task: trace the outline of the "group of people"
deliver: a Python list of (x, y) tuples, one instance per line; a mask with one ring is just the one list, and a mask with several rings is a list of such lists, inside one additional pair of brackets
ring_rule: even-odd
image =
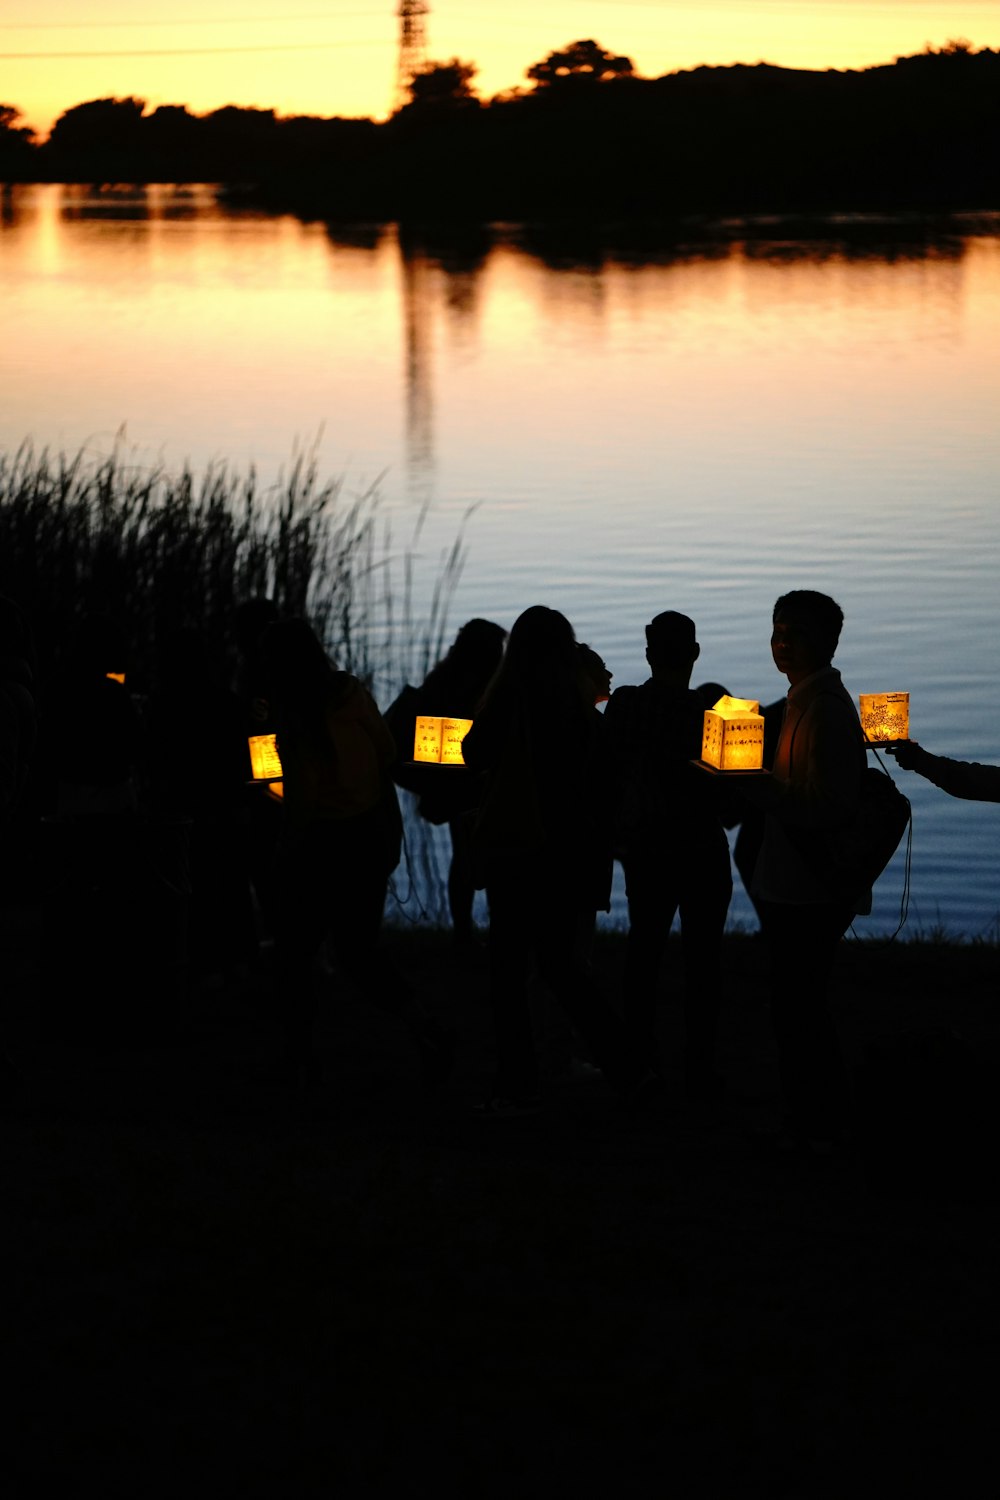
[[(496, 1090), (483, 1108), (494, 1115), (528, 1113), (540, 1105), (528, 996), (528, 978), (535, 972), (561, 1004), (610, 1084), (628, 1098), (657, 1093), (661, 1061), (656, 1036), (659, 969), (674, 918), (679, 915), (684, 971), (685, 1087), (690, 1098), (711, 1099), (720, 1088), (715, 1062), (722, 939), (733, 885), (726, 829), (742, 822), (738, 862), (758, 912), (770, 959), (770, 1002), (784, 1110), (775, 1138), (824, 1151), (837, 1143), (849, 1121), (848, 1079), (828, 999), (836, 947), (856, 915), (871, 911), (870, 880), (852, 852), (864, 841), (866, 746), (856, 707), (833, 663), (844, 620), (837, 601), (814, 590), (794, 590), (775, 601), (771, 632), (772, 660), (789, 683), (787, 696), (768, 710), (768, 764), (764, 774), (729, 782), (700, 763), (704, 712), (722, 692), (718, 684), (690, 685), (699, 650), (694, 621), (675, 610), (661, 613), (646, 626), (647, 682), (613, 691), (601, 657), (576, 641), (568, 619), (540, 605), (524, 611), (511, 628), (502, 661), (477, 706), (462, 750), (481, 787), (469, 837), (476, 885), (485, 889), (489, 911), (490, 984), (497, 1048)], [(596, 911), (609, 909), (613, 858), (624, 870), (630, 924), (621, 1011), (615, 1009), (593, 980), (586, 955)], [(1000, 770), (945, 761), (908, 742), (895, 750), (900, 765), (919, 771), (953, 794), (1000, 801)]]
[[(841, 607), (824, 593), (796, 589), (775, 601), (771, 631), (773, 662), (789, 683), (787, 697), (769, 711), (769, 769), (736, 782), (700, 764), (704, 714), (722, 689), (690, 685), (700, 650), (693, 620), (674, 610), (659, 614), (645, 627), (648, 680), (611, 691), (611, 675), (598, 653), (579, 641), (564, 614), (539, 604), (523, 611), (508, 631), (485, 619), (467, 622), (443, 660), (383, 716), (363, 682), (334, 666), (313, 629), (303, 620), (279, 620), (265, 601), (243, 611), (242, 682), (219, 719), (219, 743), (231, 748), (257, 718), (275, 730), (283, 771), (283, 796), (259, 882), (268, 892), (288, 1068), (308, 1068), (315, 1017), (314, 967), (327, 941), (343, 974), (409, 1028), (427, 1077), (442, 1085), (453, 1063), (453, 1039), (385, 956), (380, 939), (388, 883), (400, 857), (402, 828), (396, 785), (417, 791), (421, 816), (450, 828), (449, 901), (458, 943), (473, 941), (473, 892), (484, 889), (489, 913), (489, 982), (497, 1073), (480, 1113), (498, 1117), (532, 1113), (542, 1104), (528, 984), (535, 978), (547, 986), (610, 1087), (627, 1101), (655, 1100), (664, 1092), (657, 1027), (659, 971), (674, 917), (679, 915), (684, 973), (685, 1092), (694, 1100), (714, 1099), (721, 945), (733, 885), (727, 829), (742, 823), (737, 862), (759, 914), (771, 962), (770, 1002), (785, 1114), (781, 1133), (821, 1148), (836, 1141), (848, 1118), (847, 1078), (828, 1001), (835, 947), (857, 913), (870, 910), (870, 892), (844, 856), (864, 816), (865, 743), (856, 709), (833, 663), (843, 623)], [(126, 773), (134, 732), (104, 626), (82, 631), (62, 697), (55, 696), (48, 718), (80, 727), (89, 714), (110, 744), (91, 740), (94, 785), (57, 786), (59, 805), (72, 817), (133, 811)], [(25, 628), (15, 605), (0, 600), (0, 791), (9, 806), (23, 787), (39, 736)], [(630, 923), (621, 1007), (596, 982), (589, 959), (596, 912), (609, 910), (614, 859), (624, 870)], [(896, 759), (956, 796), (1000, 801), (1000, 769), (942, 760), (911, 742), (896, 747)], [(464, 771), (418, 772), (409, 753), (417, 713), (472, 719), (462, 743)], [(228, 748), (219, 761), (217, 786), (235, 784)], [(192, 653), (176, 645), (181, 692)], [(114, 786), (103, 785), (115, 751), (123, 758)], [(177, 720), (165, 699), (163, 733)]]
[[(483, 698), (462, 748), (468, 765), (484, 778), (472, 839), (473, 857), (489, 905), (491, 990), (497, 1038), (497, 1088), (487, 1107), (501, 1114), (537, 1107), (537, 1076), (526, 995), (531, 965), (566, 1010), (607, 1080), (628, 1096), (656, 1092), (661, 1069), (656, 1032), (659, 971), (671, 925), (679, 914), (684, 968), (685, 1084), (689, 1096), (704, 1100), (720, 1088), (715, 1062), (722, 939), (733, 885), (727, 831), (749, 809), (761, 813), (759, 846), (751, 886), (772, 955), (772, 1011), (789, 1132), (826, 1142), (841, 1128), (847, 1083), (826, 996), (834, 950), (856, 912), (868, 909), (869, 891), (847, 889), (832, 871), (831, 846), (859, 815), (865, 748), (857, 712), (832, 663), (844, 617), (834, 601), (811, 591), (795, 591), (777, 600), (772, 627), (772, 654), (791, 685), (769, 775), (733, 785), (700, 764), (704, 715), (719, 689), (698, 690), (690, 682), (700, 652), (693, 620), (674, 610), (660, 614), (645, 627), (649, 680), (611, 692), (603, 715), (594, 712), (593, 679), (565, 616), (539, 605), (524, 612), (511, 629), (502, 663)], [(609, 908), (613, 858), (624, 870), (630, 924), (621, 1013), (595, 988), (582, 939), (597, 910)]]

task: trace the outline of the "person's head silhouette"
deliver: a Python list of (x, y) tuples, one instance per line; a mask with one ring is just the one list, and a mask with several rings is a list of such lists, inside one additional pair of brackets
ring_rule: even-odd
[(694, 663), (700, 654), (694, 622), (687, 616), (676, 611), (666, 611), (657, 615), (646, 627), (646, 658), (654, 677), (687, 685)]
[(771, 644), (772, 656), (776, 666), (788, 679), (792, 686), (831, 664), (838, 644), (844, 618), (842, 610), (835, 600), (824, 594), (811, 590), (794, 590), (779, 597), (773, 609)]
[(581, 642), (578, 646), (578, 653), (588, 692), (592, 694), (595, 705), (607, 701), (610, 696), (613, 674), (608, 668), (603, 658), (588, 644)]

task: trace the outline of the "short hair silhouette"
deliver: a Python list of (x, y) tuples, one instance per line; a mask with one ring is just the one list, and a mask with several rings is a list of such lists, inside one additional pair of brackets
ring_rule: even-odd
[(779, 597), (774, 606), (771, 619), (775, 621), (780, 613), (792, 614), (805, 623), (820, 649), (831, 659), (836, 651), (844, 621), (843, 611), (836, 601), (823, 593), (811, 590), (793, 590)]
[(658, 660), (671, 663), (691, 661), (695, 657), (697, 645), (695, 624), (689, 617), (676, 611), (666, 611), (657, 615), (645, 628), (647, 652)]

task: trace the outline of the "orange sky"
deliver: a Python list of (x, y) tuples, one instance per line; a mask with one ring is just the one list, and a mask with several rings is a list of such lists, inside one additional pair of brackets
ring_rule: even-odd
[[(397, 0), (288, 0), (286, 15), (273, 0), (69, 0), (6, 0), (0, 21), (0, 102), (20, 108), (27, 123), (44, 134), (61, 111), (92, 98), (135, 95), (152, 107), (165, 103), (186, 104), (198, 114), (228, 104), (274, 108), (281, 114), (384, 116), (391, 104), (398, 46)], [(477, 87), (484, 97), (523, 82), (527, 66), (571, 40), (591, 35), (609, 50), (627, 54), (645, 77), (704, 64), (768, 61), (793, 68), (863, 67), (963, 36), (979, 47), (1000, 48), (1000, 0), (686, 0), (497, 0), (430, 0), (425, 24), (430, 59), (457, 57), (478, 63)]]

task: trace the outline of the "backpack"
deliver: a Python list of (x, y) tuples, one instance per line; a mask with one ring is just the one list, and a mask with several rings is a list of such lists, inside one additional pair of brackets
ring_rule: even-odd
[[(868, 894), (887, 866), (908, 829), (905, 878), (897, 934), (905, 922), (908, 907), (910, 852), (912, 837), (912, 815), (910, 802), (898, 788), (875, 751), (878, 767), (867, 765), (863, 771), (858, 809), (850, 825), (831, 832), (822, 844), (822, 862), (833, 883), (845, 898), (853, 901)], [(804, 856), (813, 860), (819, 851), (811, 849), (809, 854), (803, 849)], [(866, 914), (870, 907), (859, 907), (859, 914)]]
[(852, 826), (832, 842), (828, 852), (832, 870), (841, 884), (854, 892), (869, 890), (885, 870), (911, 823), (912, 816), (910, 802), (898, 788), (886, 769), (867, 766), (863, 774), (859, 811)]

